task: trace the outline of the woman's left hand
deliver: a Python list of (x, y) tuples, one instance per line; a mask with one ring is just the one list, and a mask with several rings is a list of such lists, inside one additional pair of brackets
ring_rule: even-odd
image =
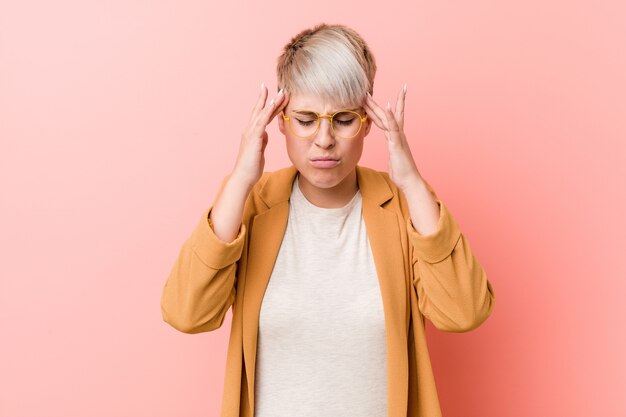
[(388, 101), (386, 109), (381, 108), (373, 99), (368, 91), (364, 107), (368, 115), (377, 126), (383, 130), (387, 140), (389, 158), (388, 165), (389, 175), (392, 180), (400, 190), (405, 191), (414, 184), (422, 179), (414, 160), (405, 134), (403, 130), (404, 122), (404, 108), (406, 92), (406, 85), (400, 90), (395, 107), (395, 111), (391, 111), (391, 106)]

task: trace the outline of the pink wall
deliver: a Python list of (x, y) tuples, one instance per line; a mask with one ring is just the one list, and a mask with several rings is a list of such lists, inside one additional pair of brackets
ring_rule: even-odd
[[(420, 170), (452, 210), (495, 287), (498, 302), (491, 318), (475, 332), (460, 334), (441, 333), (429, 325), (429, 343), (445, 416), (626, 416), (624, 396), (626, 291), (624, 198), (626, 119), (626, 8), (622, 1), (410, 2), (385, 1), (369, 6), (360, 1), (218, 3), (201, 2), (81, 1), (26, 1), (3, 2), (0, 7), (0, 179), (1, 183), (0, 416), (217, 416), (220, 408), (230, 315), (221, 330), (192, 336), (179, 333), (162, 322), (159, 303), (162, 286), (181, 245), (213, 197), (220, 179), (232, 168), (239, 139), (262, 80), (275, 90), (274, 66), (282, 45), (300, 30), (322, 21), (352, 25), (371, 45), (379, 64), (375, 96), (382, 104), (408, 82), (406, 129)], [(378, 130), (369, 136), (362, 164), (386, 170), (384, 135)], [(271, 126), (266, 168), (272, 170), (289, 163), (276, 125)]]

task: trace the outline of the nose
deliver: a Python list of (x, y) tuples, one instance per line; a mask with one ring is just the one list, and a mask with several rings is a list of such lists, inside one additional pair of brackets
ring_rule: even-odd
[(320, 125), (318, 131), (315, 136), (314, 141), (315, 145), (323, 149), (328, 149), (332, 148), (335, 144), (335, 138), (333, 134), (329, 118), (322, 118), (320, 121)]

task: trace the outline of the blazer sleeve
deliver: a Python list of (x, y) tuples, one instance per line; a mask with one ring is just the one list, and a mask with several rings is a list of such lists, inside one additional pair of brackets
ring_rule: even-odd
[(246, 227), (242, 222), (237, 237), (231, 242), (224, 242), (217, 237), (210, 223), (209, 216), (213, 206), (205, 210), (196, 226), (181, 248), (163, 288), (161, 299), (161, 310), (163, 320), (179, 331), (192, 334), (211, 331), (219, 328), (223, 323), (226, 313), (235, 300), (237, 281), (237, 264), (243, 251), (246, 232)]
[[(215, 234), (209, 218), (213, 205), (202, 213), (198, 223), (181, 248), (163, 288), (161, 296), (161, 314), (165, 322), (184, 333), (196, 333), (207, 332), (220, 328), (224, 322), (228, 309), (232, 306), (237, 294), (237, 266), (245, 245), (246, 233), (246, 225), (242, 223), (233, 242), (224, 242)], [(222, 192), (228, 180), (228, 175), (222, 181), (215, 201)]]
[(439, 330), (451, 332), (466, 332), (478, 327), (488, 318), (495, 305), (495, 295), (493, 287), (488, 279), (485, 271), (472, 252), (468, 239), (462, 234), (458, 225), (448, 208), (437, 196), (431, 186), (427, 184), (429, 190), (439, 205), (440, 213), (436, 231), (426, 236), (419, 234), (413, 226), (410, 215), (407, 220), (407, 230), (412, 249), (413, 285), (418, 297), (418, 306), (423, 315)]

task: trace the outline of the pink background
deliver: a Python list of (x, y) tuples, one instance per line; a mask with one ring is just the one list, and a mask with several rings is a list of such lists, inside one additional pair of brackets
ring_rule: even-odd
[[(404, 82), (408, 83), (406, 130), (419, 168), (453, 212), (495, 287), (497, 302), (492, 317), (473, 333), (441, 333), (428, 324), (429, 343), (444, 416), (625, 416), (626, 334), (625, 202), (626, 104), (626, 8), (622, 1), (565, 1), (381, 2), (371, 5), (358, 1), (220, 3), (159, 1), (27, 1), (4, 1), (0, 6), (0, 179), (1, 183), (0, 416), (217, 416), (220, 409), (230, 314), (219, 331), (191, 336), (176, 331), (161, 320), (160, 292), (178, 251), (235, 161), (240, 136), (263, 79), (275, 91), (275, 63), (282, 47), (296, 33), (319, 22), (350, 24), (368, 40), (379, 64), (374, 97), (380, 104), (394, 98)], [(361, 164), (386, 170), (386, 150), (383, 132), (373, 128)], [(274, 170), (289, 163), (275, 120), (269, 131), (266, 170)]]

